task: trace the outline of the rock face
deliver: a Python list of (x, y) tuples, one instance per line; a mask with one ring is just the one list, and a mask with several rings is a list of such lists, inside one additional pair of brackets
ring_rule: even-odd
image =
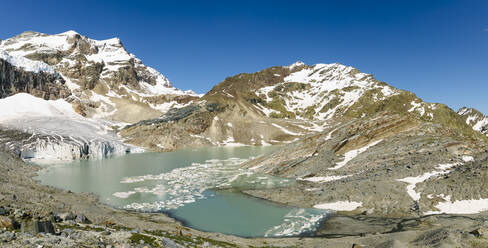
[[(310, 66), (298, 62), (289, 66), (272, 67), (252, 74), (244, 73), (227, 78), (216, 86), (199, 100), (184, 108), (175, 109), (163, 116), (127, 127), (120, 133), (128, 142), (155, 150), (170, 150), (183, 147), (205, 145), (261, 145), (290, 143), (308, 135), (323, 131), (333, 123), (360, 118), (370, 118), (380, 112), (384, 112), (406, 116), (425, 122), (446, 126), (467, 137), (478, 138), (477, 136), (459, 115), (445, 105), (424, 102), (412, 93), (397, 89), (377, 80), (371, 75), (363, 73), (352, 67), (336, 64), (319, 64)], [(185, 111), (185, 116), (169, 121), (168, 116)], [(151, 134), (151, 139), (144, 140), (139, 137), (148, 137)]]
[(55, 232), (53, 224), (49, 221), (34, 221), (33, 223), (33, 227), (34, 233), (45, 233), (54, 234)]
[(461, 115), (466, 122), (466, 124), (471, 125), (474, 130), (482, 133), (488, 135), (488, 117), (487, 117), (483, 114), (477, 110), (472, 108), (462, 107), (464, 108), (462, 108), (458, 110), (458, 114)]
[(68, 88), (65, 86), (65, 82), (59, 74), (54, 74), (46, 72), (37, 72), (26, 71), (20, 68), (14, 66), (6, 60), (0, 58), (0, 98), (4, 98), (20, 92), (28, 93), (47, 100), (51, 100), (65, 98), (71, 94)]
[(140, 120), (159, 116), (173, 106), (182, 106), (199, 97), (191, 91), (182, 91), (172, 86), (168, 79), (154, 69), (146, 66), (134, 55), (126, 51), (121, 41), (117, 38), (105, 40), (94, 40), (73, 31), (69, 31), (55, 35), (50, 35), (34, 32), (26, 32), (22, 34), (5, 40), (0, 43), (0, 51), (6, 52), (12, 56), (43, 62), (53, 67), (65, 81), (73, 96), (73, 103), (80, 114), (88, 117), (101, 118), (125, 122), (135, 122)]

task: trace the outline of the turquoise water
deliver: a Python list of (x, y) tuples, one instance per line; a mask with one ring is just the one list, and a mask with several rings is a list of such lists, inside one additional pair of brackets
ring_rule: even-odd
[(311, 232), (328, 215), (324, 210), (291, 208), (241, 194), (236, 189), (280, 187), (295, 183), (294, 181), (255, 173), (251, 171), (239, 168), (239, 164), (250, 158), (258, 156), (276, 149), (275, 147), (216, 147), (212, 148), (188, 149), (165, 153), (147, 153), (133, 154), (102, 160), (91, 160), (77, 161), (65, 164), (46, 165), (37, 178), (42, 183), (76, 192), (91, 192), (99, 195), (102, 202), (116, 207), (141, 211), (162, 211), (180, 220), (187, 226), (201, 230), (249, 237), (262, 236), (291, 236)]

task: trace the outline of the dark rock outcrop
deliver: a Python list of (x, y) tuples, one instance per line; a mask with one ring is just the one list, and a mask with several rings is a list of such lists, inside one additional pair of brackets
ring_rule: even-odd
[(65, 85), (64, 79), (58, 74), (53, 74), (42, 72), (37, 73), (33, 72), (25, 71), (12, 65), (4, 60), (0, 59), (0, 98), (4, 98), (21, 92), (30, 94), (47, 100), (51, 100), (65, 98), (71, 94), (69, 90)]
[(47, 233), (54, 234), (55, 232), (53, 224), (52, 225), (51, 221), (34, 221), (33, 226), (35, 234), (36, 233)]

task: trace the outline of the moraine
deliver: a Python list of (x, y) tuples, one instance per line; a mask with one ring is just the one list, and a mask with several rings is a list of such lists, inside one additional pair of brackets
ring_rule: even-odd
[(330, 212), (326, 210), (293, 208), (240, 194), (238, 189), (259, 189), (285, 186), (295, 184), (292, 180), (258, 174), (238, 167), (241, 163), (252, 157), (274, 150), (276, 147), (215, 147), (212, 148), (189, 149), (166, 153), (149, 153), (133, 154), (100, 160), (83, 160), (65, 164), (45, 165), (37, 178), (41, 183), (77, 192), (91, 192), (99, 195), (102, 202), (119, 208), (141, 211), (164, 212), (181, 221), (187, 226), (205, 231), (216, 232), (248, 237), (266, 236), (270, 237), (283, 236), (311, 235)]

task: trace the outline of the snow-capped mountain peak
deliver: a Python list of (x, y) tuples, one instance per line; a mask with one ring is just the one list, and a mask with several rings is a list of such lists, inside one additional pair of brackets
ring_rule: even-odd
[(488, 117), (483, 114), (477, 110), (472, 108), (462, 107), (464, 108), (459, 109), (457, 113), (462, 116), (465, 120), (467, 125), (471, 126), (474, 130), (482, 133), (487, 135), (488, 137)]
[[(145, 65), (133, 54), (127, 51), (119, 38), (113, 38), (97, 40), (82, 35), (75, 31), (72, 30), (52, 35), (29, 31), (8, 39), (0, 43), (0, 49), (6, 52), (1, 56), (6, 57), (6, 53), (17, 60), (27, 59), (36, 63), (45, 63), (35, 65), (49, 65), (40, 68), (52, 71), (51, 67), (61, 75), (77, 100), (76, 105), (85, 105), (83, 113), (89, 116), (108, 118), (120, 121), (131, 122), (146, 118), (158, 116), (172, 107), (181, 106), (198, 97), (193, 91), (183, 91), (174, 87), (169, 80), (155, 69)], [(140, 110), (134, 112), (144, 113), (140, 116), (130, 113), (133, 117), (128, 118), (120, 108), (128, 104)]]
[(294, 68), (306, 65), (304, 62), (300, 61), (296, 61), (296, 62), (288, 66), (287, 67), (291, 70), (295, 69)]

